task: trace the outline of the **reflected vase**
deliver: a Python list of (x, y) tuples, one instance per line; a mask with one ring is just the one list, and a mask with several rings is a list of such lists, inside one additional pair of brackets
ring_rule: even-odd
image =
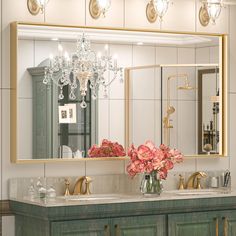
[(157, 171), (153, 171), (150, 173), (144, 173), (141, 183), (140, 189), (141, 193), (142, 193), (147, 196), (154, 196), (152, 195), (160, 196), (163, 190), (163, 186), (161, 181), (157, 176)]

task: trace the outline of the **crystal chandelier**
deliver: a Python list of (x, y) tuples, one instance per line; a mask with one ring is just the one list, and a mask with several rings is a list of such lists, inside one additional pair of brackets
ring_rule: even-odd
[[(108, 53), (108, 45), (105, 46), (106, 53), (104, 56), (100, 53), (95, 53), (91, 48), (90, 42), (87, 37), (83, 34), (81, 38), (77, 41), (76, 48), (76, 52), (70, 56), (66, 51), (63, 55), (63, 49), (60, 43), (58, 46), (59, 55), (56, 56), (50, 55), (50, 65), (45, 68), (45, 74), (43, 82), (45, 84), (55, 83), (60, 89), (58, 98), (61, 100), (64, 99), (63, 88), (68, 85), (70, 91), (69, 94), (69, 99), (73, 100), (77, 99), (76, 98), (75, 92), (79, 84), (79, 88), (82, 99), (82, 101), (80, 104), (81, 108), (86, 108), (87, 106), (85, 99), (88, 87), (88, 85), (91, 90), (91, 94), (93, 99), (97, 98), (100, 86), (104, 87), (104, 96), (107, 96), (107, 90), (109, 85), (118, 77), (120, 77), (120, 81), (123, 82), (123, 69), (117, 66), (117, 56), (111, 57)], [(107, 70), (113, 73), (113, 78), (109, 82), (105, 79), (104, 74)], [(58, 78), (55, 74), (60, 72), (60, 76)]]

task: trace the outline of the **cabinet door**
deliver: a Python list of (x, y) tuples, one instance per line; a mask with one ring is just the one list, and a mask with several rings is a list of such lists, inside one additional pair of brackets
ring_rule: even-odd
[(199, 213), (194, 213), (178, 214), (168, 215), (168, 236), (218, 236), (219, 230), (219, 224), (220, 224), (218, 216), (216, 212), (201, 212)]
[(221, 226), (221, 231), (220, 235), (225, 236), (236, 236), (236, 211), (225, 211), (221, 212), (221, 219), (222, 223)]
[(117, 236), (166, 236), (166, 223), (165, 216), (159, 215), (161, 216), (151, 215), (150, 216), (130, 217), (119, 218), (113, 219), (112, 224), (112, 235)]
[(71, 221), (57, 222), (53, 222), (51, 226), (51, 235), (54, 236), (110, 236), (109, 220), (102, 220), (96, 219), (98, 220), (79, 220)]

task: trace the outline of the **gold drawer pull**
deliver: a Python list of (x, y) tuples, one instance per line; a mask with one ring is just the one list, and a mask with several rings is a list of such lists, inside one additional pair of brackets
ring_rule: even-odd
[(223, 219), (224, 231), (224, 236), (228, 236), (228, 219), (225, 217), (221, 218)]
[(104, 228), (105, 232), (105, 236), (110, 236), (110, 230), (109, 225), (105, 225)]
[(115, 226), (115, 236), (120, 236), (121, 235), (120, 231), (120, 227), (117, 223)]
[(215, 222), (215, 226), (216, 236), (219, 236), (219, 222), (218, 218), (214, 218)]

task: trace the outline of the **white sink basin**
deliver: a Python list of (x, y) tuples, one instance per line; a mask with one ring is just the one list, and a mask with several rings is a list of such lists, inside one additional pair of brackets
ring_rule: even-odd
[(195, 189), (190, 189), (188, 190), (181, 190), (167, 191), (168, 194), (172, 194), (181, 196), (185, 196), (200, 195), (216, 195), (222, 193), (220, 190), (216, 189), (217, 190), (213, 189), (199, 189), (201, 190)]
[(107, 195), (99, 194), (96, 194), (92, 195), (77, 195), (65, 196), (61, 196), (57, 198), (63, 199), (69, 201), (89, 201), (106, 200), (114, 200), (119, 199), (122, 197), (119, 195), (111, 194)]

